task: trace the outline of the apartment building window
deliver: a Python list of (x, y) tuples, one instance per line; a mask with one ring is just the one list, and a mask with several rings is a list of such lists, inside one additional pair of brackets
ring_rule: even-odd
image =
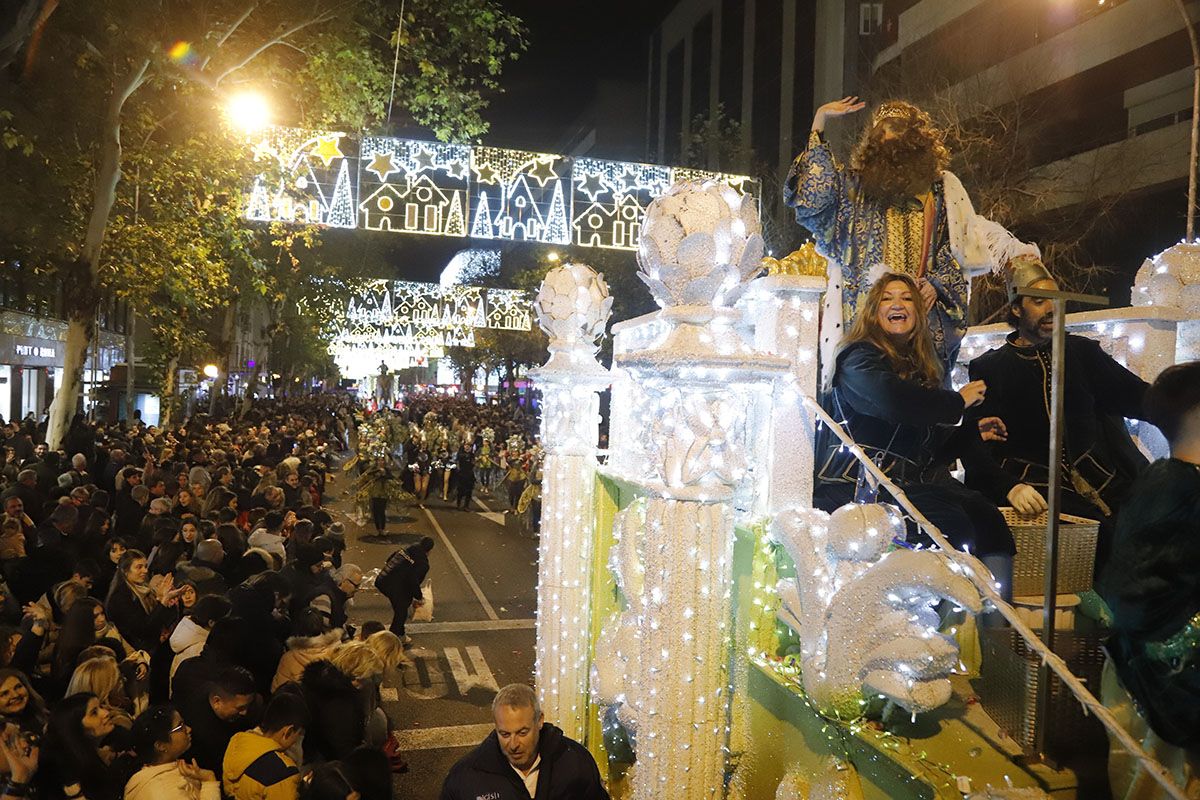
[(665, 74), (665, 92), (666, 110), (664, 122), (664, 158), (668, 164), (677, 163), (682, 151), (683, 117), (683, 97), (684, 45), (681, 41), (668, 53)]
[(744, 19), (745, 13), (743, 0), (723, 0), (721, 13), (720, 36), (720, 72), (719, 101), (727, 118), (735, 120), (741, 120), (743, 108), (742, 86), (743, 70), (743, 39), (745, 34)]
[(693, 27), (692, 44), (690, 116), (694, 119), (708, 117), (712, 67), (712, 41), (713, 19), (712, 14), (708, 13)]
[(778, 157), (780, 130), (780, 107), (782, 44), (782, 4), (778, 2), (761, 2), (756, 5), (754, 64), (754, 82), (751, 133), (751, 142), (756, 161), (773, 164)]
[(879, 33), (883, 26), (883, 2), (860, 2), (859, 7), (859, 35), (864, 36), (870, 36)]

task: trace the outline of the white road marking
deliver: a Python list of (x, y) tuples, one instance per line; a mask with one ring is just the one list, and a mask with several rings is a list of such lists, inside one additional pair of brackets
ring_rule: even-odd
[(530, 618), (512, 619), (422, 623), (408, 623), (405, 630), (410, 634), (415, 635), (445, 633), (474, 632), (480, 632), (510, 630), (531, 630), (536, 628), (536, 619)]
[(492, 620), (499, 620), (498, 616), (473, 577), (468, 570), (464, 562), (438, 522), (427, 506), (423, 510), (451, 556), (456, 563), (473, 592), (476, 596), (488, 618)]
[(488, 513), (496, 513), (479, 498), (475, 497), (474, 499), (476, 503)]
[(465, 649), (478, 677), (478, 684), (495, 692), (499, 692), (499, 687), (494, 676), (484, 658), (481, 649), (477, 646), (469, 646)]
[(410, 656), (413, 660), (413, 664), (405, 667), (402, 671), (402, 683), (407, 694), (416, 699), (425, 700), (439, 699), (448, 695), (448, 688), (445, 675), (438, 662), (437, 653), (430, 651), (425, 651), (419, 654), (410, 650)]
[(478, 647), (468, 647), (467, 651), (476, 672), (474, 675), (468, 673), (465, 663), (457, 647), (444, 648), (444, 652), (460, 694), (465, 697), (469, 694), (472, 689), (479, 688), (498, 692), (499, 688)]
[(488, 736), (495, 727), (492, 723), (477, 724), (395, 731), (394, 735), (400, 750), (404, 752), (411, 751), (476, 746)]

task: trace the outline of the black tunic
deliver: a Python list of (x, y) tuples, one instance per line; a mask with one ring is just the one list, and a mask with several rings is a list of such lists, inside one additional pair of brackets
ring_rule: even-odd
[[(1125, 429), (1122, 418), (1144, 419), (1142, 400), (1148, 385), (1105, 353), (1096, 341), (1080, 336), (1066, 336), (1064, 391), (1064, 463), (1072, 466), (1097, 491), (1108, 507), (1117, 509), (1132, 480), (1146, 463)], [(986, 400), (967, 414), (972, 423), (989, 416), (1001, 417), (1007, 428), (1007, 442), (988, 442), (988, 449), (1000, 468), (1014, 480), (1045, 490), (1047, 483), (1047, 464), (1051, 391), (1051, 346), (1034, 348), (1015, 345), (1016, 333), (1010, 335), (1006, 344), (972, 360), (969, 369), (971, 379), (986, 381)], [(977, 489), (997, 503), (1003, 503), (1012, 483), (996, 482), (996, 472), (972, 470), (968, 464), (967, 485)], [(1066, 475), (1062, 485), (1066, 511), (1100, 519), (1105, 516), (1095, 502), (1078, 493)]]

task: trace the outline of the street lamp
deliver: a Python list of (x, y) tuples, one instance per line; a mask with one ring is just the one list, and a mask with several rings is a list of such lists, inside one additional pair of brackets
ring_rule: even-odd
[(561, 259), (557, 251), (550, 251), (547, 255), (547, 259), (552, 262), (557, 262)]
[(205, 376), (210, 379), (216, 379), (219, 374), (219, 368), (214, 364), (209, 364), (204, 366), (202, 371)]
[(229, 98), (226, 109), (227, 116), (231, 124), (247, 132), (253, 132), (261, 129), (269, 124), (270, 118), (270, 110), (266, 99), (262, 94), (251, 91), (242, 91)]
[(1197, 152), (1200, 145), (1200, 42), (1186, 6), (1184, 0), (1174, 0), (1176, 5), (1184, 21), (1184, 26), (1188, 33), (1193, 59), (1193, 96), (1192, 103), (1190, 149), (1188, 167), (1188, 204), (1186, 222), (1186, 239), (1189, 243), (1194, 240), (1194, 229), (1197, 188)]

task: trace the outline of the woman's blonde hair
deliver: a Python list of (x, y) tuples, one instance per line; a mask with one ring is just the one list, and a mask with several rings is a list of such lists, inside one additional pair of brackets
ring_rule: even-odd
[[(944, 369), (935, 349), (927, 319), (927, 315), (916, 281), (909, 275), (889, 272), (882, 275), (872, 286), (865, 299), (861, 301), (851, 327), (840, 348), (862, 341), (868, 342), (883, 352), (892, 368), (904, 379), (913, 380), (928, 386), (940, 386)], [(904, 283), (913, 296), (915, 311), (913, 329), (898, 346), (894, 339), (882, 330), (878, 318), (878, 309), (888, 285), (893, 282)]]
[(409, 661), (404, 653), (403, 644), (399, 637), (390, 631), (385, 630), (376, 632), (366, 638), (365, 643), (379, 658), (385, 669), (392, 669)]
[(329, 660), (337, 669), (353, 679), (363, 680), (372, 678), (384, 672), (384, 663), (376, 652), (365, 642), (351, 641), (336, 646), (329, 656)]
[(108, 657), (98, 657), (85, 660), (76, 667), (70, 679), (65, 696), (70, 696), (82, 693), (89, 693), (95, 695), (102, 705), (109, 705), (122, 680), (119, 668), (115, 659)]

